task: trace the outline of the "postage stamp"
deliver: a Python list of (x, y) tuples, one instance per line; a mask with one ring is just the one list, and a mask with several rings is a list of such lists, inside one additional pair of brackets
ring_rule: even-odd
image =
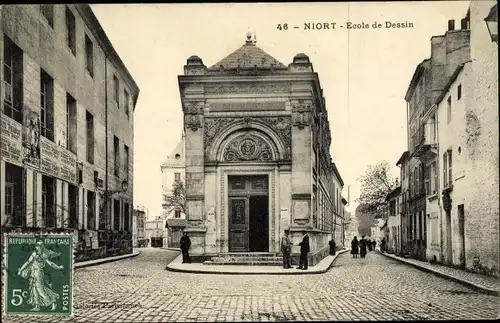
[(4, 242), (4, 264), (3, 287), (4, 311), (6, 315), (50, 315), (73, 316), (73, 271), (74, 267), (73, 250), (73, 236), (68, 234), (46, 234), (42, 235), (22, 234), (6, 234)]

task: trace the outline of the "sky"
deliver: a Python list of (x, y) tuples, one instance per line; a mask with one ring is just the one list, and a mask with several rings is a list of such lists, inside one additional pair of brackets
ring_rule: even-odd
[[(450, 19), (455, 19), (457, 29), (467, 10), (470, 1), (426, 1), (420, 2), (313, 3), (221, 4), (95, 4), (91, 6), (108, 37), (140, 88), (140, 93), (134, 114), (134, 206), (145, 206), (153, 217), (161, 214), (161, 164), (182, 137), (183, 119), (177, 77), (182, 74), (187, 58), (192, 55), (200, 56), (206, 66), (211, 66), (243, 45), (248, 31), (255, 32), (258, 46), (285, 65), (290, 64), (297, 53), (306, 53), (318, 74), (326, 101), (332, 137), (331, 153), (344, 182), (343, 196), (350, 201), (347, 211), (354, 211), (360, 187), (357, 179), (364, 174), (367, 166), (386, 159), (393, 166), (393, 176), (399, 176), (399, 170), (395, 164), (407, 147), (406, 128), (406, 104), (404, 97), (416, 66), (430, 55), (430, 40), (432, 36), (444, 34)], [(413, 28), (373, 28), (374, 21), (385, 27), (385, 21), (413, 23)], [(304, 30), (303, 25), (309, 23), (336, 23), (334, 30)], [(369, 24), (369, 29), (346, 29), (347, 22)], [(289, 28), (278, 30), (286, 23)]]

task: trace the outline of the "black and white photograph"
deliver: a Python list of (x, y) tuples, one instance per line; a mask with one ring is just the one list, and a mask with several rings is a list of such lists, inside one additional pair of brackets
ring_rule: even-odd
[(0, 4), (0, 196), (2, 275), (2, 323), (41, 322), (184, 322), (496, 320), (500, 318), (500, 228), (498, 64), (498, 9), (496, 0), (434, 1), (390, 1), (183, 3), (104, 3)]

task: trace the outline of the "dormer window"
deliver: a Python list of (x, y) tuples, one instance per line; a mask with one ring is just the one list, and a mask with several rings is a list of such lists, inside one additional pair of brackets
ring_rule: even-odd
[(176, 154), (175, 157), (175, 159), (180, 159), (180, 154)]

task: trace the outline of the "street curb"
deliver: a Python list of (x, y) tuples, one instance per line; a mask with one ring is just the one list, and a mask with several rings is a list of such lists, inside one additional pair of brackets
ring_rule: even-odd
[(422, 271), (428, 272), (433, 274), (439, 277), (459, 283), (466, 286), (489, 295), (496, 296), (500, 296), (500, 291), (478, 284), (448, 274), (429, 268), (410, 262), (409, 262), (404, 259), (377, 251), (379, 253), (387, 257), (401, 262), (414, 267)]
[(175, 262), (179, 258), (183, 256), (181, 254), (177, 257), (166, 266), (166, 271), (187, 273), (200, 274), (204, 274), (227, 275), (309, 275), (322, 274), (327, 272), (331, 268), (333, 263), (337, 258), (341, 254), (351, 250), (349, 249), (337, 251), (327, 268), (315, 271), (300, 271), (278, 272), (234, 272), (212, 271), (206, 270), (180, 269), (171, 267), (171, 264)]
[(116, 261), (121, 260), (132, 258), (137, 256), (141, 253), (137, 251), (135, 251), (131, 254), (121, 255), (120, 256), (110, 257), (99, 259), (87, 262), (75, 263), (75, 269), (78, 269), (103, 264)]
[(176, 251), (181, 252), (181, 249), (179, 248), (167, 248), (164, 247), (160, 248), (160, 249), (172, 251)]

